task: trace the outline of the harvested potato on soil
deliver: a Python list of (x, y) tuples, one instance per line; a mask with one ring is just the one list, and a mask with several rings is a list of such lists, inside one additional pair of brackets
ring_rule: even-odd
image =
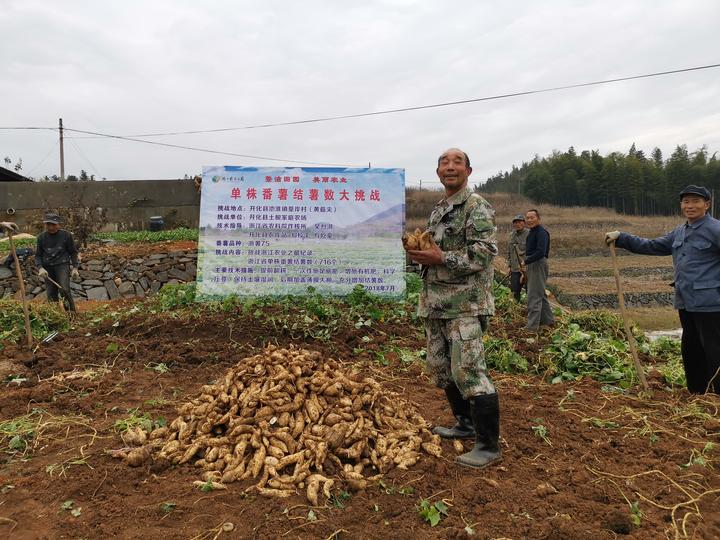
[(147, 435), (145, 431), (139, 426), (135, 426), (134, 428), (129, 428), (126, 432), (121, 435), (121, 438), (126, 445), (131, 446), (141, 446), (145, 443), (147, 439)]
[(149, 450), (145, 447), (138, 447), (140, 448), (135, 448), (129, 451), (125, 457), (125, 460), (130, 466), (135, 467), (141, 466), (144, 463), (150, 458), (150, 454)]
[(395, 468), (406, 469), (416, 464), (422, 452), (436, 456), (441, 455), (440, 438), (430, 433), (427, 422), (406, 402), (396, 394), (385, 390), (372, 377), (360, 378), (348, 372), (335, 360), (323, 358), (320, 353), (293, 347), (283, 348), (268, 346), (263, 353), (242, 360), (215, 384), (202, 386), (200, 395), (178, 408), (179, 416), (166, 427), (150, 433), (149, 442), (155, 457), (176, 464), (190, 463), (199, 468), (204, 482), (220, 480), (224, 484), (236, 481), (252, 482), (245, 491), (271, 497), (286, 497), (303, 492), (313, 506), (330, 497), (333, 486), (343, 485), (353, 489), (363, 489), (368, 482)]

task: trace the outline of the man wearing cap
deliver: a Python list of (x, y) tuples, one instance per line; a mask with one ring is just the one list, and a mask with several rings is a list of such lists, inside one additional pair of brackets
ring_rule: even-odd
[(708, 392), (720, 393), (720, 291), (720, 222), (709, 215), (710, 193), (704, 186), (689, 185), (680, 192), (680, 208), (687, 221), (663, 236), (653, 239), (642, 238), (618, 231), (608, 232), (605, 236), (606, 242), (639, 254), (666, 256), (672, 254), (675, 273), (675, 293), (674, 306), (678, 311), (682, 329), (681, 351), (689, 392), (700, 394)]
[(522, 214), (518, 214), (513, 219), (512, 224), (513, 230), (510, 234), (508, 253), (508, 261), (510, 269), (510, 288), (516, 300), (519, 302), (521, 297), (521, 292), (523, 285), (521, 278), (524, 270), (524, 264), (523, 260), (525, 255), (527, 238), (530, 231), (525, 228), (525, 218)]
[[(49, 213), (44, 216), (43, 222), (46, 230), (38, 236), (35, 258), (35, 262), (40, 277), (45, 278), (48, 301), (54, 302), (58, 301), (58, 291), (63, 296), (71, 311), (76, 311), (70, 288), (70, 277), (79, 277), (78, 267), (79, 263), (78, 254), (71, 233), (59, 228), (60, 219), (57, 214)], [(60, 292), (56, 284), (60, 284)]]

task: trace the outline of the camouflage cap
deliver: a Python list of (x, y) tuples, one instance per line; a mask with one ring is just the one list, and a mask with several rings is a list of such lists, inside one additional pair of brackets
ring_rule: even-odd
[(523, 214), (519, 214), (515, 216), (512, 221), (513, 223), (517, 221), (525, 221), (525, 218)]

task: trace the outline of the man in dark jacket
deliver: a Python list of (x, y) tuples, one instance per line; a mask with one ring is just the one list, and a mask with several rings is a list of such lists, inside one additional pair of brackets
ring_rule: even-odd
[(539, 212), (534, 208), (526, 212), (526, 223), (530, 231), (527, 239), (525, 257), (525, 263), (527, 279), (528, 315), (527, 329), (536, 332), (541, 325), (552, 326), (555, 321), (545, 290), (548, 273), (548, 259), (550, 247), (550, 236), (546, 229), (541, 225)]
[[(76, 311), (70, 288), (70, 277), (79, 277), (78, 268), (79, 264), (78, 253), (71, 234), (59, 227), (60, 219), (58, 215), (50, 213), (45, 215), (43, 221), (46, 230), (38, 236), (35, 261), (39, 276), (45, 278), (48, 301), (55, 302), (59, 300), (58, 291), (62, 295), (71, 311)], [(60, 284), (60, 291), (56, 284)]]
[(663, 236), (653, 239), (642, 238), (618, 231), (606, 233), (606, 242), (639, 254), (672, 256), (675, 273), (675, 293), (674, 306), (678, 311), (682, 329), (681, 351), (689, 392), (699, 394), (709, 392), (720, 393), (720, 222), (709, 215), (710, 193), (704, 186), (689, 185), (680, 192), (680, 207), (687, 221)]

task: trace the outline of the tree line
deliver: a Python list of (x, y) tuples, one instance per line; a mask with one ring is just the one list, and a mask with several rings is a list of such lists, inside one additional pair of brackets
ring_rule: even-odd
[(671, 214), (678, 212), (678, 194), (683, 187), (689, 184), (703, 185), (710, 190), (716, 189), (720, 196), (720, 160), (716, 158), (717, 151), (710, 156), (705, 145), (694, 152), (689, 152), (686, 145), (678, 145), (669, 158), (665, 160), (660, 149), (656, 147), (648, 157), (633, 144), (627, 153), (613, 152), (603, 156), (596, 150), (577, 152), (572, 146), (565, 152), (554, 151), (551, 155), (542, 158), (536, 155), (534, 159), (510, 170), (496, 174), (476, 189), (485, 192), (507, 192), (521, 194), (539, 203), (548, 203), (563, 206), (594, 206), (612, 208), (619, 212), (638, 215)]

